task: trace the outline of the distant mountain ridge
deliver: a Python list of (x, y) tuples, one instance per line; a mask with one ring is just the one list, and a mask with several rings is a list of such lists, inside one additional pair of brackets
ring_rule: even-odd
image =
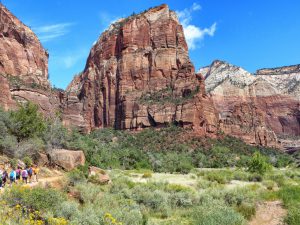
[(255, 75), (250, 73), (243, 69), (223, 61), (216, 60), (208, 67), (203, 68), (199, 71), (205, 78), (206, 89), (212, 98), (219, 115), (221, 130), (228, 134), (241, 137), (249, 143), (278, 147), (284, 146), (287, 149), (300, 147), (300, 65), (289, 66), (267, 69), (258, 70)]

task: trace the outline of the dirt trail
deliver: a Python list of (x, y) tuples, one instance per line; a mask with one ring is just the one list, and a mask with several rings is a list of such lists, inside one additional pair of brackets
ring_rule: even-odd
[(254, 218), (247, 224), (250, 225), (284, 225), (284, 224), (283, 220), (286, 214), (287, 213), (285, 209), (283, 209), (282, 204), (280, 201), (269, 201), (258, 205), (256, 214)]
[(44, 178), (40, 178), (38, 182), (34, 182), (29, 184), (30, 187), (40, 186), (44, 187), (48, 185), (46, 184), (52, 184), (63, 179), (64, 176), (63, 175), (60, 175), (51, 177)]

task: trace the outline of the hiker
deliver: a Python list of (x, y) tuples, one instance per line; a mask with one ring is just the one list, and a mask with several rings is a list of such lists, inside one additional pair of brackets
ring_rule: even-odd
[(4, 187), (6, 183), (8, 176), (8, 174), (6, 170), (5, 169), (2, 175), (2, 187)]
[(28, 173), (26, 169), (23, 169), (21, 172), (22, 179), (23, 183), (26, 183), (27, 185)]
[(2, 178), (3, 172), (0, 168), (0, 191), (2, 188)]
[(12, 186), (12, 185), (16, 180), (16, 173), (15, 169), (12, 169), (11, 173), (10, 171), (10, 177), (9, 175), (10, 179), (10, 186)]
[(33, 169), (33, 173), (35, 181), (36, 182), (38, 182), (38, 179), (39, 169), (37, 165), (34, 165)]
[(27, 170), (29, 183), (31, 183), (32, 180), (33, 170), (32, 166), (29, 166), (29, 168)]
[(19, 165), (16, 171), (16, 182), (18, 183), (20, 181), (21, 175), (21, 168)]

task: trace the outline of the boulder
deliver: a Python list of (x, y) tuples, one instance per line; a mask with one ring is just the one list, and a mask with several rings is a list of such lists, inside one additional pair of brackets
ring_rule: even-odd
[(85, 163), (85, 156), (83, 152), (84, 151), (76, 151), (61, 149), (54, 149), (56, 150), (52, 150), (49, 154), (50, 162), (51, 164), (62, 168), (67, 171), (70, 171), (78, 166), (86, 164)]
[(90, 168), (89, 166), (89, 177), (93, 177), (92, 181), (102, 184), (107, 184), (111, 182), (111, 180), (109, 176), (106, 172), (105, 170), (95, 167), (91, 166)]
[(41, 167), (44, 166), (48, 165), (49, 164), (49, 160), (47, 155), (42, 153), (38, 153), (36, 161), (37, 165)]

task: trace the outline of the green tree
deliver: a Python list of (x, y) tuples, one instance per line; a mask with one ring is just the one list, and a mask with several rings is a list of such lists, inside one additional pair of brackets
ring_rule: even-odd
[(271, 164), (269, 164), (265, 156), (261, 155), (259, 152), (255, 152), (252, 157), (249, 164), (248, 171), (254, 173), (259, 173), (261, 175), (265, 174), (267, 171), (271, 169)]
[(21, 106), (20, 109), (14, 112), (11, 112), (11, 116), (13, 123), (12, 129), (12, 133), (16, 136), (19, 142), (22, 140), (35, 137), (41, 135), (46, 128), (46, 126), (42, 116), (38, 111), (38, 106), (30, 102), (29, 102), (24, 105)]

